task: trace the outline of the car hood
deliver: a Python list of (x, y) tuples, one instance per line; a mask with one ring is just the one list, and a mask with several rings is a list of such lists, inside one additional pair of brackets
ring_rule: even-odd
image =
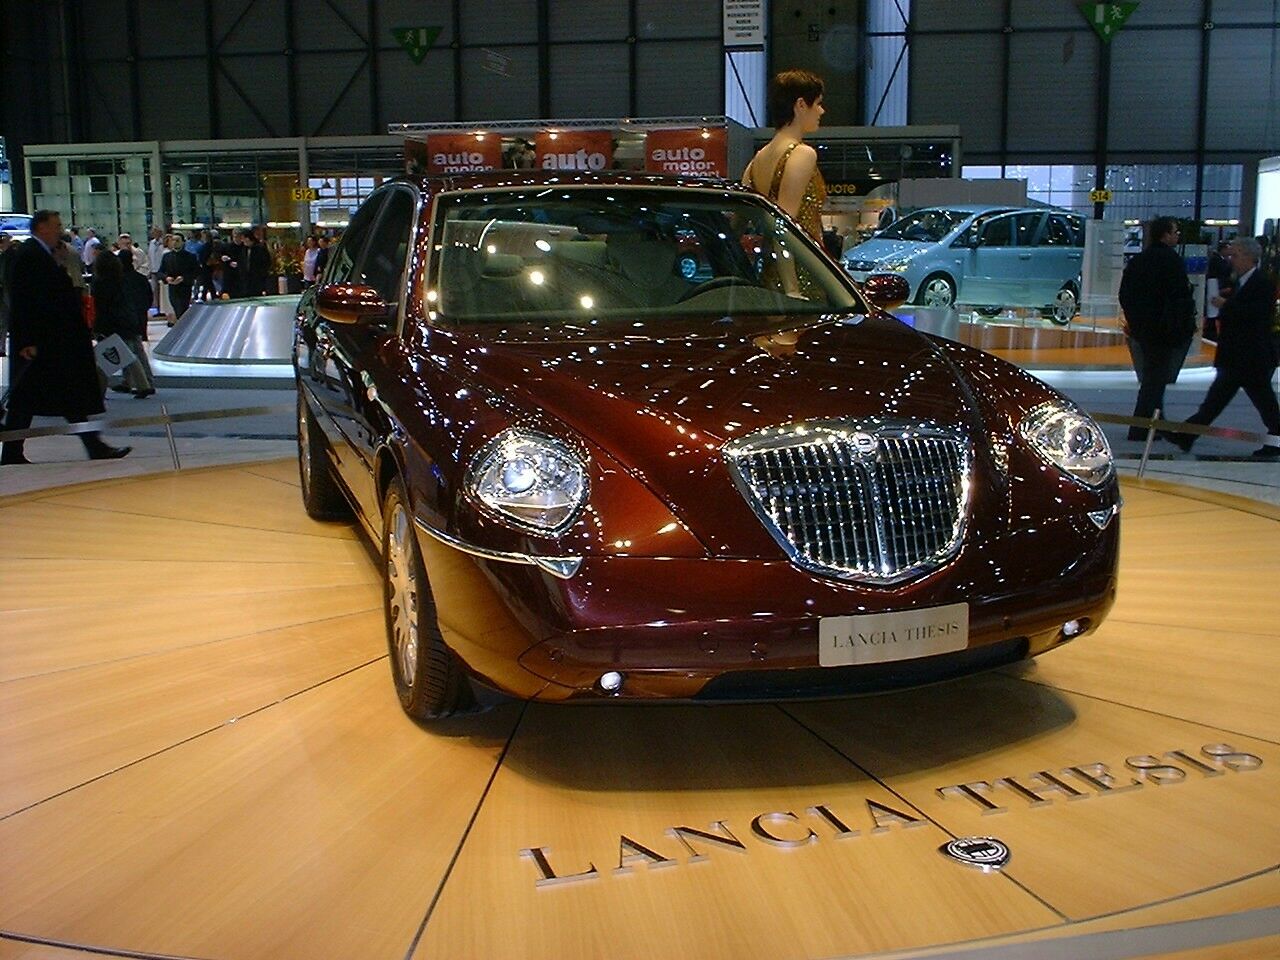
[(766, 427), (809, 420), (882, 416), (909, 418), (959, 426), (981, 449), (985, 431), (975, 397), (944, 354), (928, 339), (888, 316), (834, 320), (794, 331), (758, 337), (729, 333), (717, 338), (520, 343), (493, 345), (477, 369), (488, 390), (513, 399), (533, 416), (550, 415), (606, 451), (633, 476), (655, 493), (716, 556), (772, 555), (778, 550), (736, 490), (720, 451), (725, 442)]
[(889, 258), (899, 258), (914, 255), (937, 245), (918, 241), (886, 239), (877, 238), (866, 241), (852, 248), (843, 255), (844, 261), (867, 261), (876, 262)]

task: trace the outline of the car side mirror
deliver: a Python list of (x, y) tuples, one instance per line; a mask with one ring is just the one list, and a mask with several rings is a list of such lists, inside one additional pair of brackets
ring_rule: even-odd
[(315, 306), (321, 317), (332, 322), (342, 324), (357, 324), (386, 317), (389, 312), (388, 305), (374, 288), (364, 285), (339, 283), (326, 285), (320, 288), (316, 295)]
[(983, 243), (983, 234), (981, 230), (974, 229), (969, 232), (968, 236), (968, 246), (975, 248), (980, 247)]
[(877, 274), (868, 277), (862, 285), (862, 291), (867, 300), (873, 305), (881, 309), (888, 310), (900, 305), (910, 298), (910, 286), (905, 278), (896, 274)]

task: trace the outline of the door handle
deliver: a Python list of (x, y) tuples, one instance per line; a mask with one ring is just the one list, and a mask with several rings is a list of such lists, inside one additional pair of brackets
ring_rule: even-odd
[(1021, 260), (1031, 260), (1031, 254), (1026, 253), (1024, 254), (1019, 254), (1018, 258)]
[(1074, 253), (1069, 253), (1068, 256), (1069, 259), (1077, 260), (1082, 258), (1082, 254), (1078, 252)]

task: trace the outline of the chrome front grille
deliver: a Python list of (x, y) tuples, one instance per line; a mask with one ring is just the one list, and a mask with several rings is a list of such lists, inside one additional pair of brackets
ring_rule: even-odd
[(972, 456), (969, 444), (960, 433), (929, 423), (894, 420), (817, 421), (763, 430), (725, 445), (724, 454), (736, 484), (767, 528), (795, 563), (807, 570), (827, 576), (880, 583), (894, 583), (935, 568), (955, 554), (961, 544), (968, 508)]

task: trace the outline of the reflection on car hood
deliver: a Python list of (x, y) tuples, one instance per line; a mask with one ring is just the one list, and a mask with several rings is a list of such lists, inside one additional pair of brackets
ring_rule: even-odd
[(859, 323), (831, 322), (772, 337), (746, 337), (730, 333), (718, 339), (621, 340), (573, 343), (508, 343), (491, 348), (479, 371), (490, 389), (510, 397), (513, 391), (530, 411), (544, 411), (609, 452), (620, 464), (657, 494), (712, 551), (773, 552), (763, 527), (749, 520), (719, 452), (725, 442), (764, 427), (817, 419), (880, 416), (903, 417), (956, 425), (970, 437), (982, 437), (983, 429), (967, 388), (931, 341), (890, 317), (873, 316)]
[(890, 257), (900, 257), (917, 253), (937, 245), (918, 241), (881, 239), (877, 238), (866, 241), (844, 253), (843, 258), (846, 262), (855, 261), (877, 262)]

